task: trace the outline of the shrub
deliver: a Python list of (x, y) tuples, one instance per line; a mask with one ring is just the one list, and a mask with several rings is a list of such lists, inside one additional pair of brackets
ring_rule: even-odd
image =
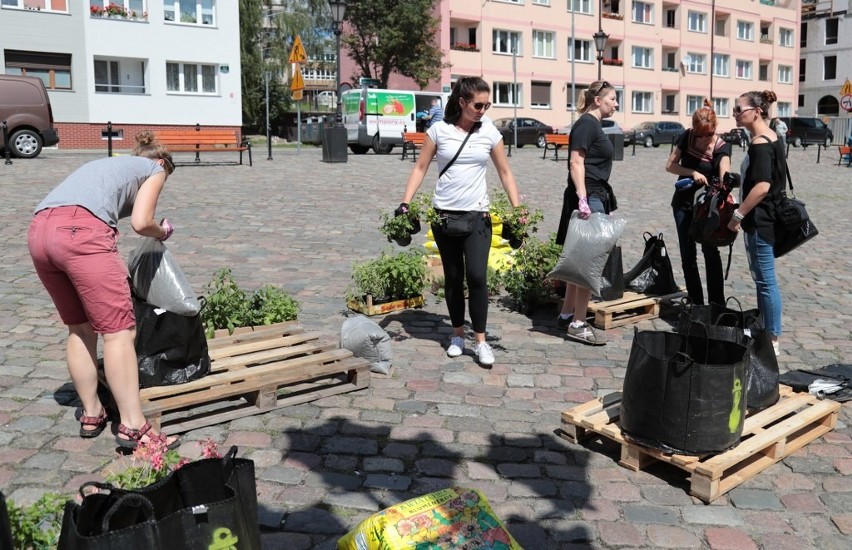
[(352, 284), (349, 290), (349, 298), (361, 299), (367, 295), (373, 296), (374, 300), (389, 299), (405, 299), (422, 295), (423, 291), (427, 284), (427, 269), (423, 250), (419, 248), (394, 254), (383, 251), (377, 259), (354, 264), (352, 271)]
[(65, 503), (67, 498), (57, 493), (46, 493), (30, 506), (22, 507), (16, 506), (13, 501), (9, 501), (7, 506), (13, 539), (13, 547), (22, 550), (32, 549), (37, 550), (44, 550), (56, 548), (60, 533)]
[(513, 264), (500, 275), (503, 286), (514, 303), (515, 308), (520, 311), (526, 311), (549, 299), (553, 294), (555, 281), (547, 278), (547, 274), (553, 269), (563, 248), (555, 243), (555, 234), (552, 234), (547, 242), (543, 242), (536, 238), (528, 238), (523, 246), (515, 252)]

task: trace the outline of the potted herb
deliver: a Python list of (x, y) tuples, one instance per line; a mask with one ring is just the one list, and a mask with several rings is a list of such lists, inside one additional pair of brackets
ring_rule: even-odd
[[(510, 246), (514, 249), (520, 248), (526, 237), (533, 233), (537, 232), (537, 224), (544, 219), (541, 210), (532, 210), (524, 201), (516, 207), (512, 207), (507, 194), (503, 191), (494, 193), (491, 207), (492, 221), (503, 223), (501, 236), (509, 242)], [(525, 198), (522, 194), (521, 201)]]
[[(351, 309), (371, 315), (408, 307), (423, 306), (423, 292), (428, 283), (428, 272), (423, 250), (415, 249), (395, 254), (383, 251), (377, 259), (355, 264), (352, 269), (352, 283), (348, 292), (348, 304)], [(373, 306), (385, 306), (377, 308)]]
[(515, 308), (522, 312), (529, 312), (537, 306), (550, 300), (554, 293), (556, 281), (548, 278), (547, 274), (553, 269), (561, 254), (562, 247), (555, 242), (555, 234), (552, 234), (547, 242), (543, 242), (536, 238), (531, 238), (526, 241), (525, 245), (514, 254), (513, 263), (501, 274), (500, 279)]
[(421, 228), (420, 219), (420, 204), (417, 202), (413, 202), (407, 206), (401, 206), (402, 211), (402, 215), (396, 215), (396, 211), (392, 212), (381, 211), (380, 216), (382, 223), (380, 230), (387, 238), (389, 242), (395, 242), (400, 246), (408, 246), (411, 242), (411, 235), (418, 233)]

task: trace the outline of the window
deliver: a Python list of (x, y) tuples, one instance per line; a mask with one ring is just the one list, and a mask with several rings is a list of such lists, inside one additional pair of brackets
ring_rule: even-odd
[(718, 116), (722, 116), (726, 117), (730, 116), (729, 107), (729, 100), (726, 98), (713, 98), (713, 109)]
[(838, 18), (832, 18), (826, 19), (825, 30), (825, 45), (833, 44), (837, 44), (838, 32)]
[(543, 82), (531, 81), (531, 96), (530, 105), (534, 108), (551, 108), (551, 103), (550, 99), (551, 95), (551, 82)]
[(574, 41), (573, 46), (570, 37), (568, 43), (569, 61), (572, 60), (584, 62), (590, 62), (592, 59), (592, 53), (593, 45), (591, 41), (587, 40), (578, 40)]
[(522, 55), (521, 44), (521, 34), (517, 32), (494, 29), (492, 35), (493, 44), (492, 45), (492, 52), (495, 53), (512, 54), (514, 51), (518, 55)]
[(694, 32), (707, 33), (706, 24), (707, 15), (704, 13), (692, 11), (688, 11), (688, 30)]
[(187, 24), (216, 25), (215, 0), (164, 0), (164, 20), (172, 22), (178, 22)]
[(788, 84), (792, 83), (792, 67), (787, 65), (778, 65), (778, 82)]
[(533, 4), (550, 6), (550, 0), (533, 0)]
[(91, 16), (96, 17), (104, 17), (108, 12), (113, 17), (122, 17), (128, 19), (134, 19), (147, 20), (147, 0), (89, 0), (90, 12)]
[(758, 79), (761, 81), (769, 81), (769, 63), (759, 63), (759, 72)]
[(114, 58), (94, 58), (95, 91), (106, 93), (141, 94), (146, 93), (145, 79), (146, 67), (146, 60), (142, 59)]
[(724, 54), (713, 54), (713, 75), (723, 77), (729, 77), (729, 56)]
[(779, 45), (783, 47), (793, 47), (793, 29), (780, 28), (779, 31)]
[(508, 3), (523, 4), (523, 0), (496, 0), (498, 1)]
[(118, 93), (120, 90), (119, 70), (117, 61), (94, 60), (95, 88), (95, 92), (103, 92)]
[(741, 40), (750, 41), (754, 41), (754, 24), (751, 22), (741, 21), (737, 21), (737, 39)]
[(215, 94), (217, 91), (217, 84), (216, 80), (217, 72), (217, 66), (193, 63), (187, 63), (167, 62), (166, 66), (167, 86), (167, 90), (171, 92), (179, 92), (195, 94)]
[(676, 52), (669, 52), (664, 55), (664, 65), (663, 70), (674, 72), (678, 71), (677, 70)]
[(800, 26), (800, 47), (803, 48), (807, 47), (807, 29), (808, 27), (806, 22), (803, 22)]
[(634, 46), (632, 49), (632, 63), (633, 67), (642, 68), (653, 68), (653, 49), (649, 48), (639, 47)]
[(804, 107), (805, 103), (805, 98), (804, 94), (799, 94), (798, 97), (798, 107)]
[(591, 14), (591, 0), (568, 0), (568, 5), (567, 7), (569, 12)]
[(803, 82), (805, 81), (806, 69), (806, 59), (802, 58), (804, 59), (800, 59), (799, 66), (799, 82)]
[(42, 80), (47, 89), (61, 89), (68, 90), (72, 89), (71, 70), (71, 54), (35, 52), (12, 50), (5, 50), (5, 62), (7, 74), (38, 77)]
[(493, 101), (494, 105), (512, 106), (516, 105), (520, 107), (522, 106), (522, 85), (517, 83), (517, 88), (514, 83), (502, 82), (494, 82), (492, 87), (493, 93)]
[(653, 94), (650, 92), (632, 92), (632, 111), (639, 113), (653, 113), (653, 104), (652, 106)]
[(703, 96), (699, 96), (687, 95), (687, 111), (690, 115), (703, 106)]
[(771, 30), (769, 26), (761, 26), (760, 31), (760, 42), (770, 44), (772, 43)]
[(632, 21), (640, 23), (651, 24), (653, 23), (653, 4), (637, 1), (633, 1), (632, 17)]
[(706, 74), (706, 54), (689, 53), (688, 55), (687, 72), (691, 73)]
[(1, 7), (8, 8), (14, 8), (38, 11), (68, 13), (68, 0), (2, 0)]
[(662, 113), (677, 113), (677, 96), (674, 94), (666, 94), (663, 99)]
[(665, 26), (668, 28), (676, 28), (676, 9), (667, 9), (665, 12)]
[(555, 58), (555, 33), (551, 32), (533, 30), (533, 57), (539, 57), (553, 59)]
[(716, 36), (723, 37), (727, 36), (727, 19), (717, 19), (715, 22), (715, 32), (714, 30)]
[(787, 102), (777, 102), (777, 114), (782, 117), (791, 116), (791, 103)]
[(750, 80), (753, 78), (752, 71), (752, 61), (736, 60), (736, 78), (741, 79), (745, 79)]

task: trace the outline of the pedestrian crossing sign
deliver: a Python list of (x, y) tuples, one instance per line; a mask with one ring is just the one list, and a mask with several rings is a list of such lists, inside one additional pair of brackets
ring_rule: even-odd
[(847, 78), (844, 83), (840, 91), (840, 96), (843, 96), (852, 95), (852, 82)]

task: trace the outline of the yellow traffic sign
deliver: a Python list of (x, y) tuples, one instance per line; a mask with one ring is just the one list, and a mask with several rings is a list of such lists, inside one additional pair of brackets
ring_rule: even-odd
[(305, 89), (303, 77), (300, 68), (297, 68), (291, 79), (290, 89), (292, 92), (299, 91)]
[(847, 78), (844, 83), (840, 91), (840, 96), (852, 95), (852, 82)]
[(303, 98), (303, 90), (294, 90), (296, 91), (292, 91), (291, 96), (292, 100), (295, 101), (301, 101)]
[(303, 63), (307, 61), (306, 51), (298, 34), (296, 37), (290, 53), (289, 60), (290, 63)]

